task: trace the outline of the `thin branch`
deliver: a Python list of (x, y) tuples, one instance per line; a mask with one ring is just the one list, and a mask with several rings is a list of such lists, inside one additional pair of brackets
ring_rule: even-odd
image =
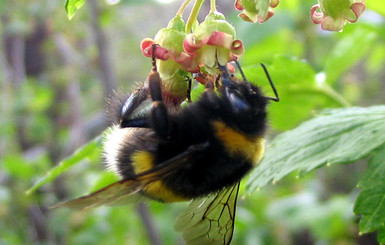
[(90, 9), (91, 25), (93, 31), (96, 39), (96, 43), (99, 53), (100, 67), (102, 71), (102, 78), (105, 90), (105, 97), (108, 97), (117, 86), (117, 81), (114, 70), (113, 70), (111, 54), (107, 41), (106, 35), (101, 27), (99, 19), (100, 19), (100, 7), (97, 0), (89, 0), (88, 5)]
[(159, 233), (158, 233), (154, 224), (147, 206), (143, 203), (140, 203), (137, 208), (138, 213), (139, 213), (143, 223), (144, 223), (149, 239), (150, 237), (151, 243), (151, 244), (156, 245), (162, 245), (162, 244)]

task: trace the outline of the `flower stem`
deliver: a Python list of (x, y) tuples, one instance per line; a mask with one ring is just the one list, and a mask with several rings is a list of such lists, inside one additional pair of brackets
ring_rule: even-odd
[(211, 0), (210, 3), (210, 12), (215, 12), (216, 10), (216, 0)]
[(192, 9), (189, 17), (187, 21), (186, 28), (186, 33), (190, 33), (192, 29), (192, 28), (197, 20), (197, 17), (202, 5), (204, 1), (205, 0), (196, 0), (196, 1)]
[(192, 0), (185, 0), (182, 4), (178, 11), (177, 12), (176, 16), (178, 16), (182, 17), (184, 11), (188, 5), (191, 1)]

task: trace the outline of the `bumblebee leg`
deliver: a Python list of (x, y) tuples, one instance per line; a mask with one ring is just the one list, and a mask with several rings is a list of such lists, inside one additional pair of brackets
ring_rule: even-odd
[(148, 80), (149, 82), (149, 86), (151, 97), (153, 101), (153, 106), (151, 112), (151, 125), (156, 134), (161, 138), (165, 140), (169, 139), (169, 117), (167, 108), (163, 101), (162, 94), (161, 84), (161, 80), (158, 72), (152, 71), (149, 76)]
[(141, 128), (150, 128), (150, 124), (148, 118), (135, 118), (137, 119), (132, 119), (121, 121), (120, 126), (122, 128), (132, 127)]
[(125, 102), (121, 108), (120, 117), (120, 126), (123, 127), (131, 127), (129, 122), (132, 121), (131, 116), (134, 111), (142, 104), (142, 102), (146, 100), (148, 95), (148, 86), (145, 86), (133, 92)]
[(186, 76), (186, 77), (188, 84), (187, 95), (186, 93), (187, 102), (189, 103), (193, 102), (191, 100), (191, 92), (192, 84), (192, 80), (191, 78)]

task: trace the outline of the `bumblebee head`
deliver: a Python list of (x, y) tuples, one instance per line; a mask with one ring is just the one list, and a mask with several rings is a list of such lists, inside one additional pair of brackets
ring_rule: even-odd
[(266, 73), (268, 79), (276, 96), (275, 98), (265, 96), (260, 89), (247, 81), (238, 63), (236, 63), (242, 76), (242, 80), (237, 78), (229, 72), (226, 66), (220, 66), (219, 64), (221, 86), (219, 90), (226, 104), (224, 107), (225, 108), (225, 120), (232, 125), (245, 133), (252, 134), (263, 135), (266, 127), (266, 106), (270, 100), (279, 101), (279, 98), (276, 90), (266, 69), (262, 64), (262, 66)]
[(261, 90), (257, 87), (247, 81), (241, 69), (240, 70), (243, 78), (242, 80), (237, 78), (229, 72), (226, 66), (219, 66), (220, 74), (220, 78), (222, 86), (220, 90), (222, 94), (226, 97), (232, 109), (235, 114), (244, 114), (242, 113), (254, 114), (254, 115), (264, 111), (268, 103), (268, 102), (272, 98), (264, 96)]

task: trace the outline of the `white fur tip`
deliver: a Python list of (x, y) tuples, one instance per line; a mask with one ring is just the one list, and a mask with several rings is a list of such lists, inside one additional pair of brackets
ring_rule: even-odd
[(109, 170), (114, 172), (119, 175), (120, 175), (118, 167), (119, 161), (118, 162), (119, 152), (120, 152), (122, 147), (122, 143), (127, 137), (128, 132), (126, 128), (121, 128), (117, 125), (113, 125), (107, 132), (104, 140), (103, 153), (104, 158), (106, 162), (107, 168)]

